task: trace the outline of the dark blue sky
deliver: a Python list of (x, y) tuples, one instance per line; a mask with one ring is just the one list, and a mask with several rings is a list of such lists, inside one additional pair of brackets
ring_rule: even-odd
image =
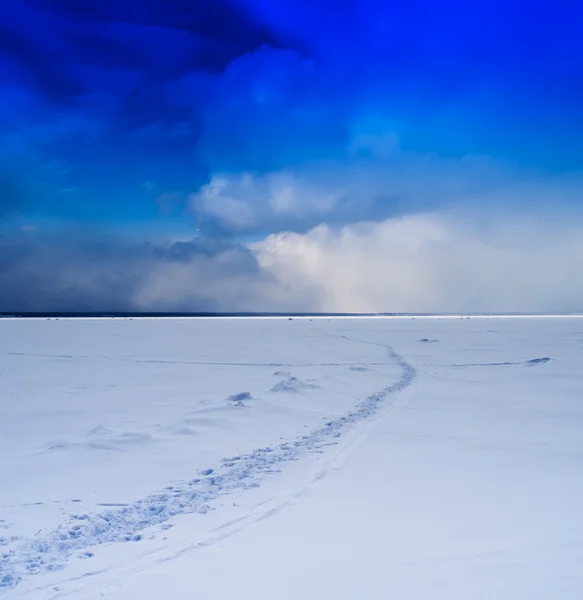
[[(255, 240), (285, 230), (303, 232), (323, 223), (336, 226), (437, 209), (461, 203), (481, 210), (490, 200), (476, 191), (501, 182), (576, 176), (583, 164), (583, 5), (576, 1), (532, 2), (509, 0), (381, 2), (377, 0), (47, 0), (5, 0), (0, 7), (0, 232), (12, 239), (23, 231), (52, 234), (56, 231), (106, 233), (143, 242), (202, 233), (205, 239)], [(518, 193), (496, 200), (511, 210), (529, 210), (549, 200)], [(582, 196), (570, 187), (569, 193), (552, 196), (554, 205), (577, 209)]]

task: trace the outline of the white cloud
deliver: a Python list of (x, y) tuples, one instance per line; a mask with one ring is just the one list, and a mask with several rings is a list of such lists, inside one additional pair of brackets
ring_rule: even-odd
[(262, 269), (277, 282), (269, 289), (283, 288), (287, 293), (273, 292), (271, 311), (280, 309), (275, 299), (284, 294), (287, 299), (297, 297), (302, 309), (347, 312), (438, 312), (583, 311), (583, 179), (581, 174), (554, 176), (524, 172), (510, 165), (478, 157), (457, 160), (403, 153), (390, 139), (384, 147), (389, 155), (378, 156), (377, 140), (361, 137), (354, 152), (370, 151), (374, 154), (341, 163), (318, 164), (297, 173), (223, 177), (218, 190), (211, 186), (197, 198), (198, 208), (220, 217), (222, 226), (236, 230), (242, 221), (229, 203), (236, 202), (247, 217), (246, 225), (255, 224), (258, 230), (287, 230), (252, 246)]
[(432, 312), (583, 311), (583, 177), (579, 174), (550, 176), (527, 172), (490, 159), (474, 157), (458, 160), (402, 152), (392, 138), (378, 140), (361, 136), (352, 150), (358, 155), (345, 162), (320, 163), (298, 172), (218, 177), (192, 199), (196, 209), (228, 230), (281, 231), (252, 246), (263, 273), (270, 275), (269, 294), (262, 290), (262, 306), (269, 303), (269, 310), (281, 310), (283, 298), (304, 310), (351, 312)]
[(344, 160), (313, 163), (304, 167), (267, 173), (217, 173), (190, 198), (190, 207), (203, 230), (211, 224), (210, 231), (220, 230), (235, 235), (287, 231), (305, 232), (321, 224), (340, 226), (363, 221), (380, 221), (398, 215), (448, 209), (455, 207), (476, 212), (482, 210), (485, 222), (491, 209), (500, 212), (509, 209), (538, 212), (546, 207), (583, 205), (583, 177), (580, 173), (567, 176), (544, 176), (526, 171), (509, 164), (484, 157), (468, 157), (461, 159), (448, 159), (438, 156), (410, 153), (400, 150), (391, 136), (368, 136), (360, 134), (354, 137), (353, 154)]
[(254, 247), (261, 266), (275, 277), (279, 283), (304, 295), (306, 289), (313, 289), (314, 310), (346, 312), (494, 312), (583, 311), (583, 221), (564, 223), (560, 226), (534, 222), (527, 217), (513, 216), (511, 221), (492, 219), (486, 230), (477, 219), (446, 213), (435, 213), (411, 216), (374, 223), (352, 225), (336, 230), (324, 225), (304, 234), (276, 234)]
[(313, 181), (288, 172), (279, 172), (260, 175), (249, 173), (234, 175), (215, 175), (208, 184), (201, 187), (190, 199), (191, 208), (202, 222), (209, 221), (228, 231), (237, 232), (249, 232), (260, 231), (285, 224), (292, 227), (301, 222), (324, 219), (336, 208), (341, 198), (338, 192), (327, 190)]

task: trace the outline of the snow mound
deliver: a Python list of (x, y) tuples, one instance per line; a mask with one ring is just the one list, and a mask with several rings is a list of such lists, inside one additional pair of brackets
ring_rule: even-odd
[(290, 375), (288, 378), (280, 381), (271, 388), (271, 392), (285, 392), (298, 393), (319, 388), (319, 386), (315, 383), (307, 381), (303, 381)]

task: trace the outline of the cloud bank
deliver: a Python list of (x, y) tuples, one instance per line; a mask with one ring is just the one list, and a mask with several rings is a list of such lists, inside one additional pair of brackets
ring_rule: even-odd
[(509, 222), (493, 222), (488, 228), (448, 215), (422, 214), (372, 223), (362, 223), (335, 231), (324, 225), (304, 234), (283, 234), (270, 237), (257, 248), (259, 264), (290, 290), (315, 290), (314, 300), (319, 309), (342, 312), (452, 312), (456, 313), (507, 312), (580, 312), (583, 287), (580, 276), (583, 268), (583, 226), (547, 228), (515, 217)]
[(0, 245), (0, 311), (151, 311), (394, 312), (580, 312), (583, 293), (583, 220), (575, 215), (558, 219), (551, 213), (546, 223), (521, 214), (471, 215), (443, 211), (408, 215), (336, 227), (320, 225), (303, 233), (278, 233), (248, 245), (197, 240), (155, 245), (109, 239), (99, 241), (51, 239), (38, 240), (34, 231)]
[(439, 311), (581, 310), (581, 257), (583, 122), (583, 39), (578, 32), (583, 10), (574, 3), (560, 0), (547, 7), (499, 0), (444, 4), (427, 0), (394, 6), (377, 0), (340, 0), (333, 5), (305, 0), (115, 0), (25, 0), (0, 6), (0, 92), (4, 103), (0, 121), (0, 310)]

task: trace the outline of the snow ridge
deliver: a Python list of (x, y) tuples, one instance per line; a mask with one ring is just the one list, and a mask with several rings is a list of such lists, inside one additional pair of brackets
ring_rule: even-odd
[(117, 507), (93, 514), (75, 514), (68, 522), (49, 532), (43, 532), (0, 555), (0, 590), (14, 588), (23, 578), (42, 573), (62, 569), (73, 554), (88, 559), (94, 555), (88, 550), (95, 545), (114, 542), (140, 542), (145, 529), (159, 525), (168, 529), (167, 521), (178, 515), (207, 512), (212, 509), (211, 502), (234, 491), (258, 487), (263, 479), (279, 472), (285, 463), (298, 460), (311, 453), (322, 453), (325, 447), (338, 443), (340, 437), (359, 423), (377, 414), (389, 396), (408, 387), (416, 377), (416, 369), (388, 345), (374, 344), (385, 348), (391, 361), (400, 367), (401, 375), (396, 381), (355, 404), (351, 410), (293, 441), (256, 449), (249, 453), (222, 459), (220, 466), (199, 471), (199, 477), (169, 486), (162, 492), (153, 494), (126, 506)]

